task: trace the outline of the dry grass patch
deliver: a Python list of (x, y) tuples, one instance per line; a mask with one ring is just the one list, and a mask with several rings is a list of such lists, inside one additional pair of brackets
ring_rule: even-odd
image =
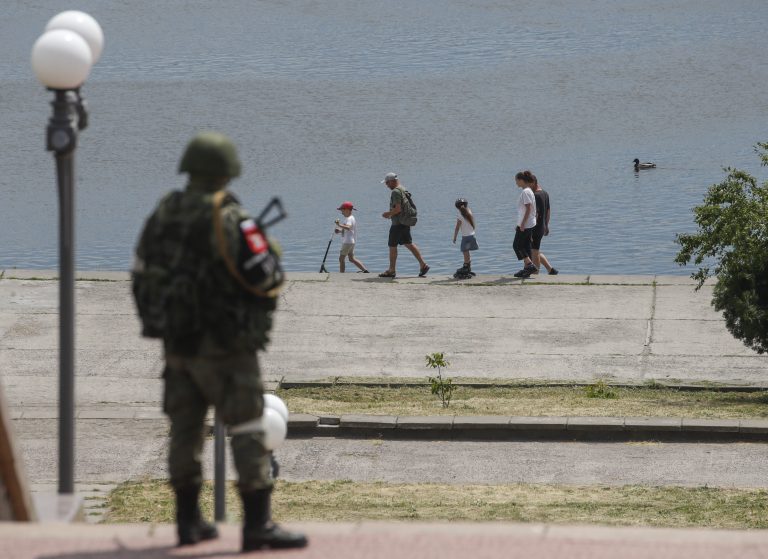
[[(357, 483), (348, 481), (313, 481), (301, 483), (279, 482), (274, 495), (274, 511), (276, 519), (284, 521), (433, 520), (464, 521), (498, 521), (595, 524), (670, 527), (704, 527), (737, 529), (768, 528), (768, 492), (764, 490), (672, 487), (610, 486), (568, 486), (531, 484), (481, 485)], [(110, 494), (105, 522), (173, 522), (173, 495), (165, 481), (151, 481), (123, 483)], [(240, 518), (239, 500), (233, 486), (228, 487), (228, 501), (231, 521)], [(212, 491), (209, 483), (203, 491), (202, 506), (206, 515), (212, 515)]]
[[(292, 412), (320, 415), (339, 415), (349, 413), (400, 415), (494, 415), (517, 416), (602, 416), (641, 417), (652, 416), (727, 419), (768, 417), (768, 392), (722, 392), (711, 390), (692, 392), (663, 388), (642, 387), (634, 388), (610, 388), (611, 397), (589, 397), (590, 391), (582, 387), (533, 387), (502, 386), (489, 388), (474, 388), (459, 386), (455, 389), (450, 407), (443, 408), (439, 400), (431, 394), (429, 386), (398, 388), (370, 387), (339, 384), (332, 387), (320, 388), (293, 388), (278, 391), (278, 395), (285, 400)], [(591, 394), (604, 392), (592, 390)]]

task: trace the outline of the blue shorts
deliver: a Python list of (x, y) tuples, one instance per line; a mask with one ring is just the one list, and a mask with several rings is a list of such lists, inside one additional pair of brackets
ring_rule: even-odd
[(478, 250), (478, 244), (475, 235), (470, 235), (468, 236), (462, 236), (460, 249), (462, 253), (463, 252)]

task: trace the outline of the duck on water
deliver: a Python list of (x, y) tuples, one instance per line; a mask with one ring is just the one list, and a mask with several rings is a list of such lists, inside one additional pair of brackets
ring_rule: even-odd
[(635, 158), (633, 162), (634, 162), (634, 171), (638, 171), (642, 169), (649, 169), (656, 168), (656, 164), (651, 162), (643, 162), (641, 163), (639, 159)]

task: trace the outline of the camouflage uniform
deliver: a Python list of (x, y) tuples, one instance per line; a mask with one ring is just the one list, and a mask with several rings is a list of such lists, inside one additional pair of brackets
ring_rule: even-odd
[[(210, 405), (214, 405), (225, 424), (236, 425), (261, 416), (263, 404), (263, 389), (257, 360), (256, 351), (265, 347), (271, 323), (269, 302), (246, 293), (229, 274), (218, 251), (213, 226), (213, 188), (208, 181), (191, 181), (184, 193), (172, 193), (165, 197), (148, 221), (136, 251), (139, 262), (171, 262), (168, 268), (186, 272), (186, 279), (177, 280), (175, 289), (183, 292), (174, 304), (181, 308), (169, 317), (169, 332), (163, 335), (166, 365), (163, 375), (165, 386), (163, 408), (171, 422), (169, 469), (171, 483), (175, 488), (202, 483), (200, 455), (202, 450), (204, 419)], [(253, 489), (271, 486), (269, 457), (257, 433), (232, 436), (231, 443), (241, 489)], [(239, 223), (248, 217), (232, 197), (222, 209), (222, 222), (231, 259), (237, 259), (239, 248)]]
[[(231, 142), (217, 133), (203, 133), (190, 142), (179, 170), (191, 174), (186, 190), (167, 194), (147, 220), (138, 243), (133, 274), (133, 289), (145, 336), (163, 339), (165, 359), (163, 408), (172, 423), (169, 459), (170, 482), (177, 494), (177, 519), (180, 545), (218, 536), (215, 527), (202, 521), (197, 503), (202, 479), (201, 456), (204, 439), (204, 420), (209, 406), (214, 405), (225, 425), (234, 426), (260, 417), (263, 412), (263, 389), (256, 352), (266, 347), (275, 301), (273, 290), (284, 281), (276, 249), (256, 230), (258, 255), (251, 254), (252, 244), (243, 232), (242, 222), (250, 218), (232, 195), (223, 191), (230, 177), (239, 176), (240, 164)], [(272, 485), (271, 456), (264, 445), (262, 433), (234, 434), (231, 443), (241, 496), (258, 494), (260, 503), (267, 496), (266, 510)], [(259, 268), (255, 282), (242, 286), (243, 277), (230, 266), (241, 261), (244, 256), (258, 256)]]

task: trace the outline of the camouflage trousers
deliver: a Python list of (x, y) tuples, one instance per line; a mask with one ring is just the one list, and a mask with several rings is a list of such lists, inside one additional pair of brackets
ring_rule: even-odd
[[(201, 484), (203, 479), (201, 461), (204, 437), (204, 422), (209, 406), (213, 405), (224, 423), (230, 427), (261, 416), (263, 412), (263, 388), (256, 354), (230, 353), (209, 348), (201, 355), (190, 357), (169, 354), (165, 355), (163, 408), (171, 423), (169, 458), (170, 484), (175, 488)], [(239, 480), (238, 487), (244, 491), (268, 488), (273, 485), (270, 455), (264, 446), (262, 433), (237, 434), (231, 438), (231, 448)]]

